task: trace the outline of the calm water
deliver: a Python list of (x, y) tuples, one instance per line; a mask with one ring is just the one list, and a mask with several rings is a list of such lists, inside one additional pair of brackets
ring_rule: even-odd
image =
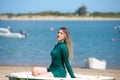
[[(27, 66), (38, 65), (45, 66), (49, 66), (51, 61), (50, 52), (54, 46), (57, 42), (56, 35), (59, 28), (59, 27), (63, 26), (67, 26), (67, 27), (69, 30), (70, 31), (73, 44), (74, 54), (74, 60), (71, 64), (75, 67), (84, 67), (84, 61), (89, 57), (94, 57), (100, 59), (105, 59), (107, 62), (107, 68), (110, 69), (120, 69), (120, 33), (113, 27), (118, 26), (120, 26), (120, 21), (8, 21), (10, 20), (6, 21), (2, 20), (1, 22), (0, 20), (0, 27), (4, 27), (11, 26), (13, 30), (13, 31), (18, 32), (21, 30), (24, 30), (28, 35), (28, 37), (23, 39), (12, 38), (8, 38), (0, 37), (0, 65), (16, 65), (20, 66), (22, 65)], [(54, 27), (54, 29), (52, 32), (49, 28)], [(113, 37), (115, 40), (115, 42), (112, 42)]]

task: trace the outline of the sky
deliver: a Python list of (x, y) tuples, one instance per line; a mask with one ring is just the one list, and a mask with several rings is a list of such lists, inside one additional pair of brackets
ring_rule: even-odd
[(33, 13), (38, 12), (49, 11), (53, 11), (64, 12), (64, 13), (68, 12), (72, 13), (70, 12), (75, 12), (78, 8), (84, 5), (87, 7), (87, 11), (90, 13), (97, 12), (120, 12), (120, 0), (0, 0), (0, 13), (29, 13), (29, 12)]

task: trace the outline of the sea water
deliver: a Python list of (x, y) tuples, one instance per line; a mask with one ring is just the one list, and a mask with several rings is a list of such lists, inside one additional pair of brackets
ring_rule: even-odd
[(11, 26), (13, 32), (19, 32), (22, 30), (24, 30), (27, 34), (28, 36), (25, 38), (20, 39), (18, 38), (12, 38), (0, 37), (0, 65), (6, 65), (25, 66), (43, 66), (47, 67), (49, 66), (51, 62), (51, 58), (50, 53), (54, 46), (57, 42), (57, 37), (56, 37), (58, 29), (61, 27), (66, 27), (68, 28), (71, 35), (72, 45), (73, 45), (74, 57), (72, 62), (71, 63), (73, 67), (84, 67), (84, 63), (86, 59), (90, 57), (94, 57), (101, 60), (103, 59), (106, 60), (107, 64), (107, 69), (120, 69), (120, 34), (118, 30), (115, 28), (118, 26), (120, 26), (120, 20), (113, 20), (106, 21), (108, 20), (98, 21), (99, 20), (93, 21), (83, 21), (79, 20), (73, 21), (53, 21), (55, 20), (50, 21), (32, 20), (1, 20), (0, 23), (0, 27), (4, 27), (7, 28), (7, 26)]

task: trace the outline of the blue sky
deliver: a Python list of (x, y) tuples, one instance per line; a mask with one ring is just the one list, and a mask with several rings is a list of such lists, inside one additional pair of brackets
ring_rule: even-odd
[(74, 11), (83, 5), (85, 5), (87, 7), (87, 11), (91, 13), (92, 12), (98, 11), (101, 12), (120, 12), (120, 0), (0, 0), (0, 13), (26, 13), (30, 12), (34, 13), (35, 12), (50, 11), (68, 12), (76, 12)]

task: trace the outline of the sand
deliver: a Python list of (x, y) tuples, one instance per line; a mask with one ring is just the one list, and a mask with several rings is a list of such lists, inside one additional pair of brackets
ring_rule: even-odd
[[(108, 76), (113, 77), (117, 80), (120, 80), (120, 70), (97, 70), (89, 69), (77, 68), (73, 68), (74, 72), (77, 73), (81, 74), (82, 75), (88, 75), (101, 76)], [(6, 76), (7, 74), (17, 72), (30, 72), (32, 68), (33, 67), (23, 66), (0, 66), (0, 80), (8, 80), (8, 78)]]
[(32, 17), (28, 16), (19, 16), (17, 17), (15, 16), (8, 18), (8, 16), (7, 16), (3, 15), (5, 16), (0, 16), (0, 20), (120, 20), (120, 18), (116, 18), (102, 17), (90, 17), (92, 16), (87, 17), (75, 16), (30, 16)]

